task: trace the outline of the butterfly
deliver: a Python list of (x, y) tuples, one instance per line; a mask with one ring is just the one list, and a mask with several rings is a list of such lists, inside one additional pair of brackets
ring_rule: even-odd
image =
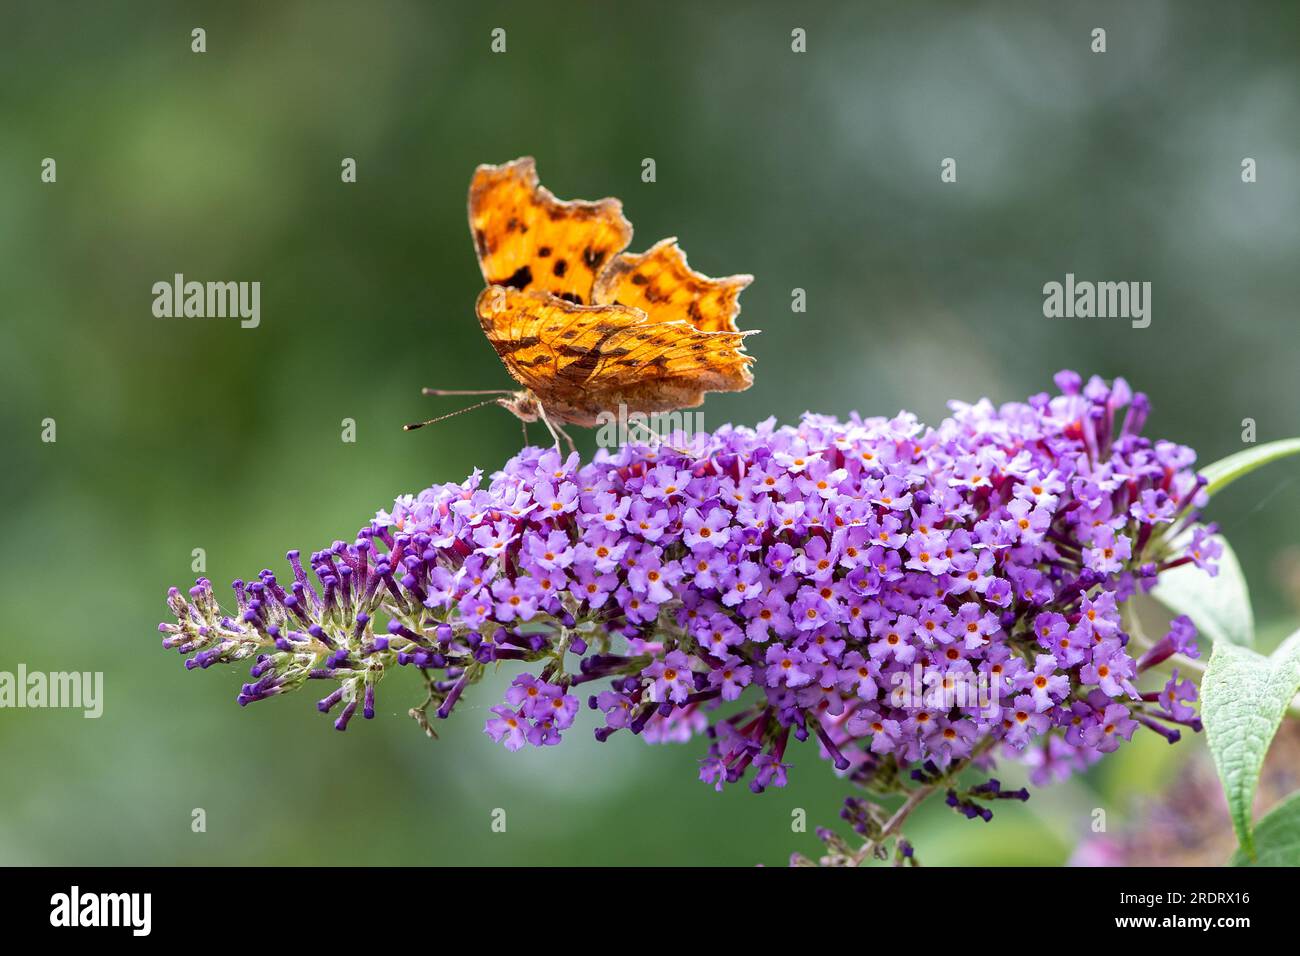
[(425, 389), (425, 394), (487, 394), (500, 396), (471, 407), (498, 403), (526, 423), (542, 420), (559, 446), (561, 434), (573, 446), (562, 425), (595, 426), (602, 414), (620, 409), (647, 415), (700, 406), (706, 393), (744, 391), (753, 381), (743, 339), (753, 333), (736, 328), (740, 292), (753, 281), (750, 274), (711, 279), (691, 269), (675, 238), (664, 239), (640, 255), (626, 252), (633, 231), (617, 199), (561, 201), (540, 184), (532, 157), (498, 165), (481, 165), (472, 176), (468, 204), (469, 222), (477, 258), (486, 286), (476, 302), (476, 314), (487, 339), (521, 389), (464, 391)]

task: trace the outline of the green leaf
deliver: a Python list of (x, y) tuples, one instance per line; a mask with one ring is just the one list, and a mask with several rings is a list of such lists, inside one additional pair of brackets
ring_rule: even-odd
[(1300, 791), (1295, 791), (1263, 817), (1254, 831), (1256, 854), (1253, 863), (1244, 851), (1239, 848), (1230, 861), (1231, 866), (1300, 866)]
[(1214, 462), (1198, 470), (1207, 478), (1206, 492), (1212, 496), (1237, 479), (1272, 461), (1295, 454), (1300, 454), (1300, 438), (1293, 438), (1268, 443), (1247, 449)]
[[(1218, 576), (1213, 577), (1193, 564), (1182, 565), (1162, 573), (1150, 595), (1176, 614), (1186, 614), (1197, 627), (1198, 633), (1216, 643), (1226, 642), (1247, 647), (1254, 647), (1254, 621), (1247, 584), (1234, 552), (1222, 536), (1214, 536), (1223, 547)], [(1174, 555), (1182, 555), (1191, 539), (1191, 528), (1172, 543)]]
[(1240, 844), (1248, 859), (1258, 860), (1252, 835), (1253, 802), (1263, 761), (1283, 715), (1300, 685), (1300, 631), (1286, 640), (1271, 657), (1265, 657), (1249, 649), (1225, 642), (1216, 643), (1201, 684), (1201, 714), (1209, 747), (1228, 802), (1231, 819)]

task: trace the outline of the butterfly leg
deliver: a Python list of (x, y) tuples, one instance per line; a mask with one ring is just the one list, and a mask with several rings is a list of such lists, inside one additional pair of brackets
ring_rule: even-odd
[(556, 450), (559, 451), (561, 446), (561, 441), (559, 431), (549, 420), (542, 418), (554, 440)]
[(506, 395), (513, 394), (511, 390), (503, 389), (475, 390), (449, 390), (425, 387), (421, 391), (422, 395), (431, 396), (463, 396), (486, 395)]
[(576, 451), (576, 446), (572, 438), (562, 428), (551, 421), (546, 415), (543, 409), (538, 404), (537, 411), (537, 415), (546, 426), (554, 440), (556, 451), (560, 450), (561, 440), (562, 436), (571, 454)]
[(570, 454), (573, 454), (577, 452), (576, 445), (571, 436), (561, 427), (557, 426), (557, 430), (564, 439), (567, 445)]

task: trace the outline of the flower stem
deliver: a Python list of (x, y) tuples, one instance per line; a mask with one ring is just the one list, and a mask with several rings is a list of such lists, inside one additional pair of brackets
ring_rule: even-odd
[(988, 751), (996, 741), (991, 737), (985, 737), (974, 749), (969, 757), (954, 763), (944, 775), (938, 779), (912, 790), (904, 802), (885, 823), (878, 836), (865, 842), (861, 848), (851, 857), (852, 866), (860, 866), (890, 837), (900, 835), (902, 826), (914, 810), (937, 790), (944, 788), (976, 759)]

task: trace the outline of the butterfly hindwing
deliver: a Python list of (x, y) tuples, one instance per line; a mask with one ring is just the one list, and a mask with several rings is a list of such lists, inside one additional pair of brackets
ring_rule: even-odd
[(597, 278), (592, 299), (597, 305), (616, 302), (643, 310), (651, 322), (686, 321), (700, 331), (737, 331), (735, 320), (740, 311), (738, 299), (741, 291), (752, 282), (753, 276), (741, 275), (713, 279), (696, 272), (688, 266), (685, 255), (673, 238), (661, 241), (643, 254), (623, 253), (614, 258)]

